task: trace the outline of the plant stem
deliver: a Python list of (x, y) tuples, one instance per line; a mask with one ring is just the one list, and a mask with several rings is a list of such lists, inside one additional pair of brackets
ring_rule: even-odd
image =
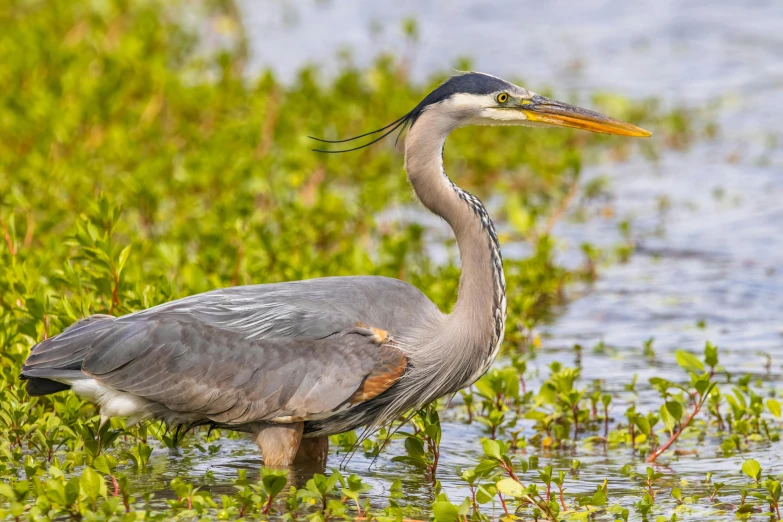
[(652, 463), (675, 442), (680, 435), (688, 426), (696, 415), (698, 414), (702, 406), (703, 402), (700, 397), (695, 406), (694, 409), (685, 421), (681, 424), (679, 428), (670, 438), (670, 439), (648, 457), (647, 462)]
[(579, 423), (578, 414), (579, 408), (578, 404), (572, 407), (572, 411), (574, 420), (574, 442), (576, 443), (578, 438), (579, 428)]
[(498, 496), (500, 500), (501, 504), (502, 507), (506, 515), (509, 515), (509, 512), (506, 505), (502, 495), (499, 491), (498, 494)]
[(16, 250), (7, 228), (4, 221), (0, 220), (0, 226), (4, 234), (4, 238), (7, 245), (12, 256), (16, 256)]
[(262, 512), (264, 514), (268, 514), (270, 510), (273, 499), (274, 498), (270, 495), (266, 503)]

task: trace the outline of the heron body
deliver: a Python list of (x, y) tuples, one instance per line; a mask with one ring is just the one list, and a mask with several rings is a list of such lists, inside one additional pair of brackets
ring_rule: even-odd
[(420, 290), (400, 280), (370, 276), (336, 277), (222, 289), (192, 296), (121, 317), (98, 315), (81, 320), (57, 335), (34, 346), (21, 371), (30, 395), (43, 395), (69, 389), (99, 404), (102, 420), (117, 416), (129, 417), (129, 423), (158, 417), (171, 425), (193, 426), (203, 424), (252, 433), (267, 465), (288, 465), (298, 458), (325, 461), (328, 445), (327, 436), (364, 426), (374, 427), (473, 383), (489, 368), (501, 345), (506, 317), (505, 279), (498, 240), (486, 209), (477, 198), (456, 186), (444, 172), (442, 157), (446, 137), (457, 128), (471, 124), (548, 126), (557, 125), (631, 136), (647, 136), (648, 132), (599, 114), (550, 100), (493, 76), (471, 72), (448, 79), (405, 116), (382, 129), (356, 138), (383, 133), (370, 144), (394, 131), (408, 129), (405, 144), (405, 167), (419, 201), (449, 224), (456, 237), (463, 265), (457, 301), (450, 314), (442, 312)]

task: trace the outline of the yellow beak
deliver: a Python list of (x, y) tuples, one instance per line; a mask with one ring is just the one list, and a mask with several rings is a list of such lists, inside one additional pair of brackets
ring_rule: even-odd
[(599, 113), (554, 100), (539, 95), (535, 95), (531, 98), (523, 101), (520, 109), (525, 115), (528, 121), (551, 125), (568, 127), (586, 130), (599, 133), (637, 137), (649, 137), (652, 133), (631, 124), (614, 119)]

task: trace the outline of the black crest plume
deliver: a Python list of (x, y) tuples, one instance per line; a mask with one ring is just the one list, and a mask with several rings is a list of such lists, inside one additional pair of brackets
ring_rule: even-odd
[(382, 133), (379, 137), (373, 139), (367, 143), (352, 148), (335, 150), (311, 149), (315, 152), (328, 153), (332, 154), (337, 153), (352, 152), (369, 146), (379, 141), (399, 129), (395, 144), (405, 129), (413, 126), (418, 118), (427, 107), (444, 101), (454, 95), (460, 93), (483, 95), (505, 90), (512, 86), (500, 78), (480, 73), (470, 72), (451, 77), (430, 93), (413, 109), (408, 113), (387, 125), (381, 128), (350, 138), (339, 140), (327, 140), (309, 136), (309, 138), (319, 142), (335, 144), (351, 142), (369, 136)]

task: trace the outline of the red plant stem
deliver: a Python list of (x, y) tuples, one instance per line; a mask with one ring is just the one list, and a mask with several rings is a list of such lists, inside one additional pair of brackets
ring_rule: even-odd
[(430, 469), (432, 483), (434, 486), (437, 480), (436, 477), (439, 460), (439, 448), (436, 442), (431, 437), (427, 437), (427, 444), (430, 451), (433, 455), (433, 463)]
[(114, 488), (113, 495), (114, 497), (118, 496), (119, 492), (119, 485), (114, 475), (110, 475), (111, 480)]
[(27, 229), (23, 243), (24, 248), (29, 248), (32, 244), (35, 228), (35, 222), (32, 214), (27, 212)]
[(681, 424), (678, 430), (671, 436), (669, 440), (649, 456), (647, 460), (648, 463), (652, 463), (664, 452), (671, 446), (699, 412), (702, 406), (701, 398), (697, 402), (692, 412), (685, 421), (685, 422)]
[(559, 497), (562, 509), (565, 513), (566, 509), (564, 502), (563, 491), (563, 490), (561, 486), (559, 486)]
[(501, 467), (509, 474), (510, 478), (511, 478), (521, 484), (523, 484), (522, 483), (515, 474), (511, 468), (511, 467), (506, 465), (505, 463), (501, 462)]
[(3, 230), (5, 241), (7, 245), (12, 256), (16, 256), (16, 250), (14, 246), (7, 228), (4, 221), (0, 220), (0, 226)]
[(499, 492), (498, 491), (498, 496), (500, 500), (501, 504), (502, 507), (506, 515), (509, 515), (509, 512), (503, 498), (501, 493)]
[(114, 275), (114, 283), (112, 289), (112, 298), (110, 306), (109, 315), (113, 315), (115, 308), (119, 306), (120, 303), (118, 293), (118, 289), (120, 281), (119, 275), (115, 270)]
[(578, 404), (572, 407), (572, 411), (574, 419), (574, 441), (576, 442), (578, 438), (579, 429), (578, 408)]

